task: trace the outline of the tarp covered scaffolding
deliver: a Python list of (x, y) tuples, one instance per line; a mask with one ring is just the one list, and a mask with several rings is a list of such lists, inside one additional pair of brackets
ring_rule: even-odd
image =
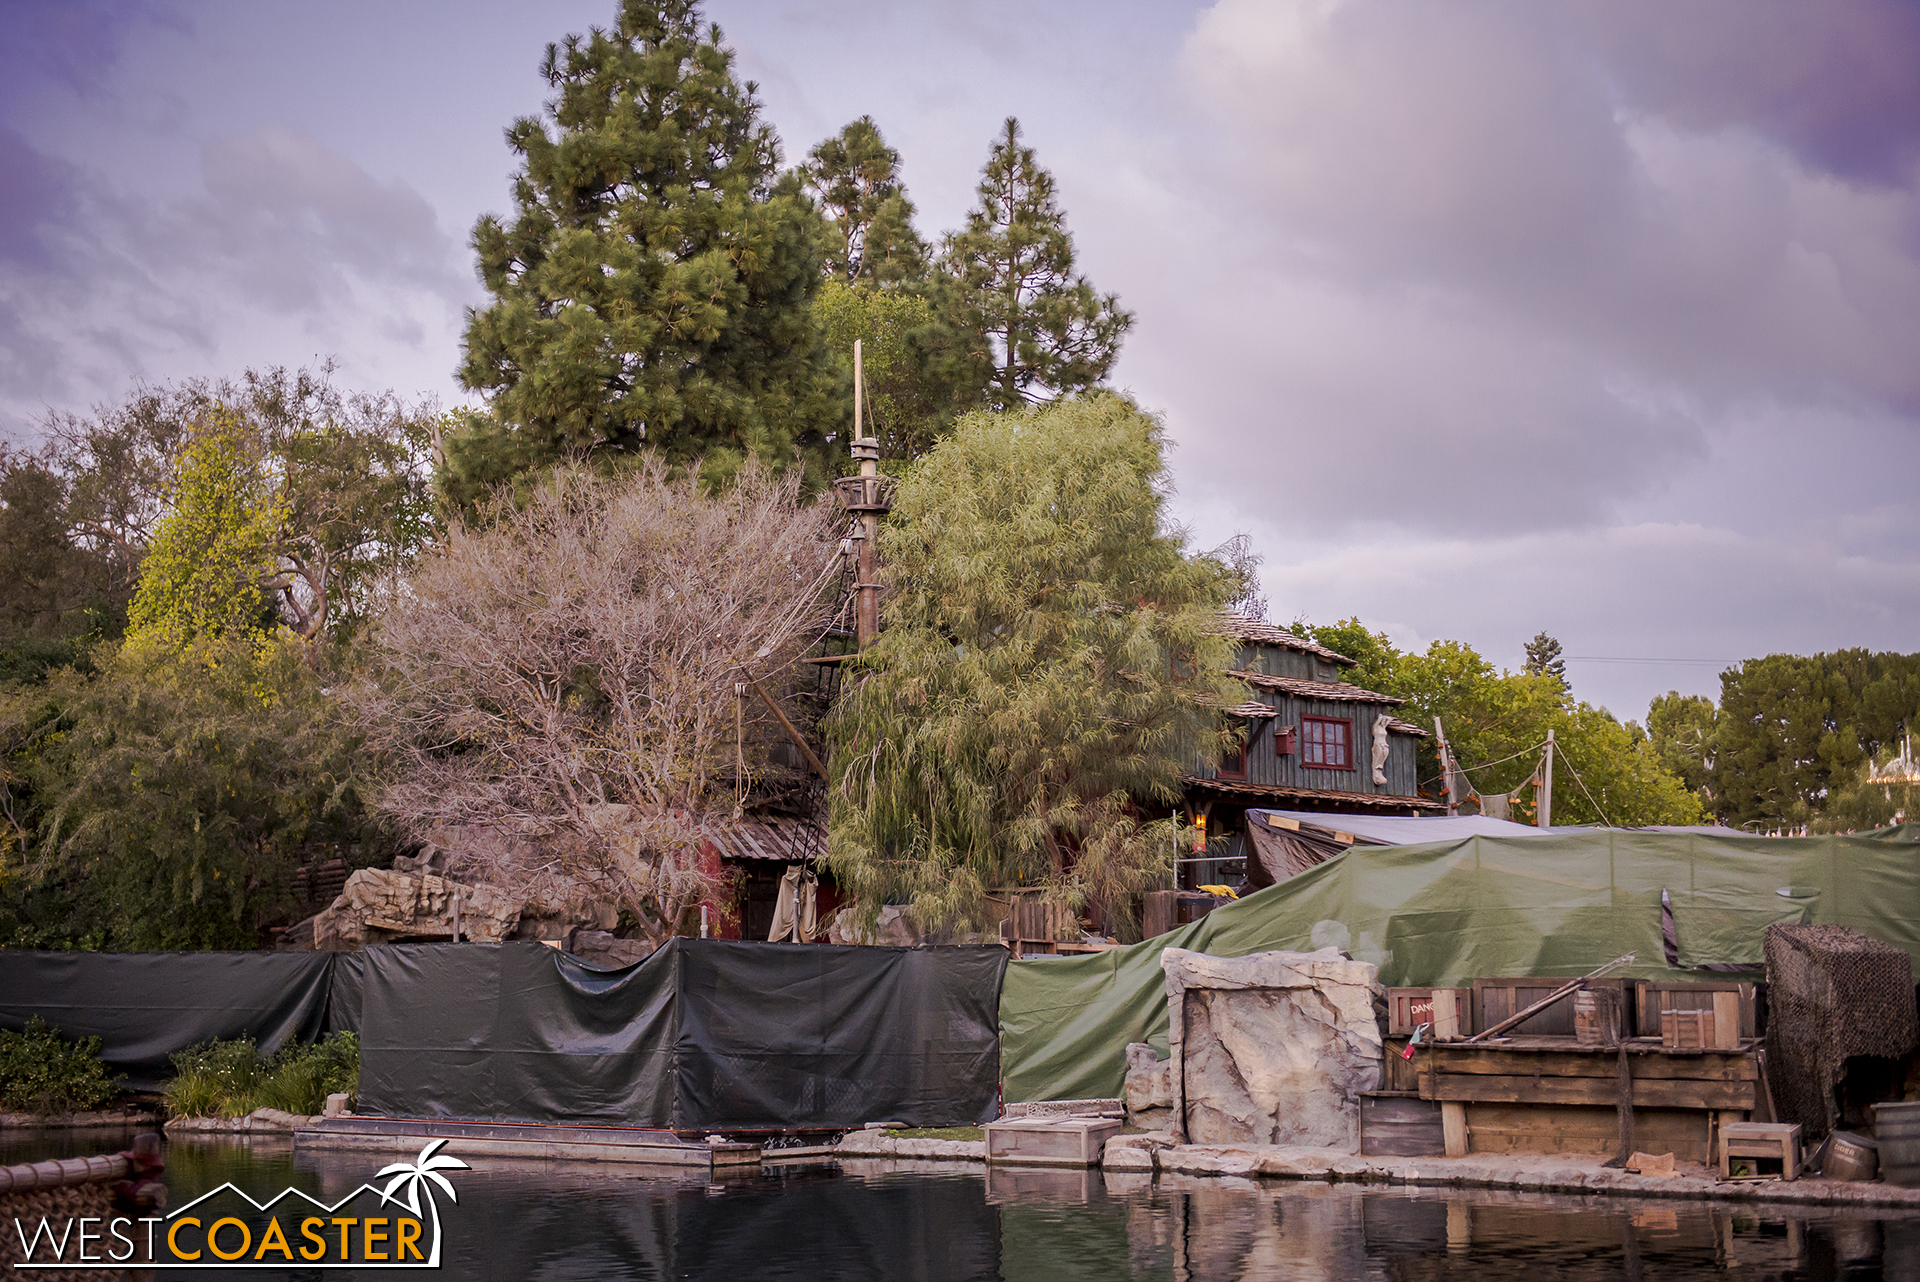
[(1000, 947), (886, 948), (674, 939), (634, 967), (602, 972), (539, 944), (389, 946), (368, 951), (363, 1001), (360, 1113), (413, 1118), (589, 1123), (687, 1130), (853, 1127), (883, 1119), (922, 1125), (974, 1124), (996, 1116), (998, 1071), (996, 1005), (1007, 953)]
[[(1004, 1091), (1008, 1102), (1117, 1096), (1124, 1085), (1126, 1043), (1146, 1041), (1166, 1049), (1167, 1021), (1160, 953), (1169, 946), (1229, 957), (1276, 949), (1308, 951), (1331, 944), (1380, 967), (1380, 982), (1390, 986), (1463, 985), (1476, 977), (1577, 976), (1614, 957), (1633, 951), (1639, 963), (1621, 974), (1683, 983), (1708, 977), (1691, 968), (1717, 963), (1763, 969), (1765, 927), (1778, 922), (1844, 924), (1920, 958), (1920, 867), (1906, 829), (1868, 835), (1769, 839), (1726, 833), (1590, 829), (1520, 837), (1473, 835), (1413, 845), (1354, 846), (1324, 863), (1144, 943), (1085, 956), (1015, 962), (1006, 977), (1000, 1002)], [(1664, 965), (1662, 891), (1668, 895), (1678, 948), (1674, 967)]]

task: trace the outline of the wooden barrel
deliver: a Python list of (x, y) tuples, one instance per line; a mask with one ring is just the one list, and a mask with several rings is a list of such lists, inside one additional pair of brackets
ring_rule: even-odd
[(1877, 1104), (1873, 1106), (1875, 1138), (1878, 1144), (1881, 1177), (1888, 1183), (1905, 1187), (1920, 1187), (1920, 1102)]
[(1879, 1162), (1878, 1145), (1875, 1139), (1848, 1132), (1834, 1132), (1825, 1144), (1820, 1169), (1823, 1178), (1851, 1182), (1871, 1182), (1877, 1177)]

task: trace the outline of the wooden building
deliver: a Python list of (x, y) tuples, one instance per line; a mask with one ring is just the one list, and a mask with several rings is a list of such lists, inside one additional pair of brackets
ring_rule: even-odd
[[(1199, 761), (1183, 783), (1189, 818), (1206, 821), (1208, 858), (1184, 865), (1182, 886), (1231, 883), (1248, 874), (1260, 885), (1259, 869), (1245, 861), (1244, 813), (1248, 808), (1409, 815), (1444, 812), (1444, 803), (1419, 796), (1415, 744), (1427, 732), (1395, 715), (1404, 700), (1353, 685), (1342, 678), (1356, 661), (1269, 623), (1229, 615), (1222, 625), (1237, 644), (1231, 675), (1245, 683), (1249, 698), (1228, 712), (1242, 729), (1241, 749), (1216, 765)], [(1375, 770), (1375, 743), (1384, 748), (1384, 758)]]

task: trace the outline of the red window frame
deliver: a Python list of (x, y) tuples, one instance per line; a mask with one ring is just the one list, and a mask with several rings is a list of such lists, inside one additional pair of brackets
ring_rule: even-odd
[[(1302, 716), (1299, 749), (1301, 763), (1304, 768), (1349, 771), (1353, 770), (1352, 719), (1314, 716)], [(1329, 727), (1338, 727), (1338, 733), (1329, 735)]]

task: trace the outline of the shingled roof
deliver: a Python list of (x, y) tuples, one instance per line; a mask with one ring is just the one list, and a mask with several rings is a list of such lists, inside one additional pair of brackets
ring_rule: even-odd
[(1398, 706), (1406, 701), (1397, 697), (1366, 690), (1350, 684), (1312, 681), (1298, 678), (1275, 676), (1243, 670), (1230, 670), (1226, 675), (1243, 681), (1253, 688), (1291, 694), (1299, 697), (1334, 702), (1348, 702)]
[(1350, 667), (1357, 666), (1357, 661), (1269, 623), (1230, 613), (1221, 616), (1221, 629), (1224, 634), (1240, 640), (1263, 644), (1270, 644), (1312, 654), (1329, 662)]

